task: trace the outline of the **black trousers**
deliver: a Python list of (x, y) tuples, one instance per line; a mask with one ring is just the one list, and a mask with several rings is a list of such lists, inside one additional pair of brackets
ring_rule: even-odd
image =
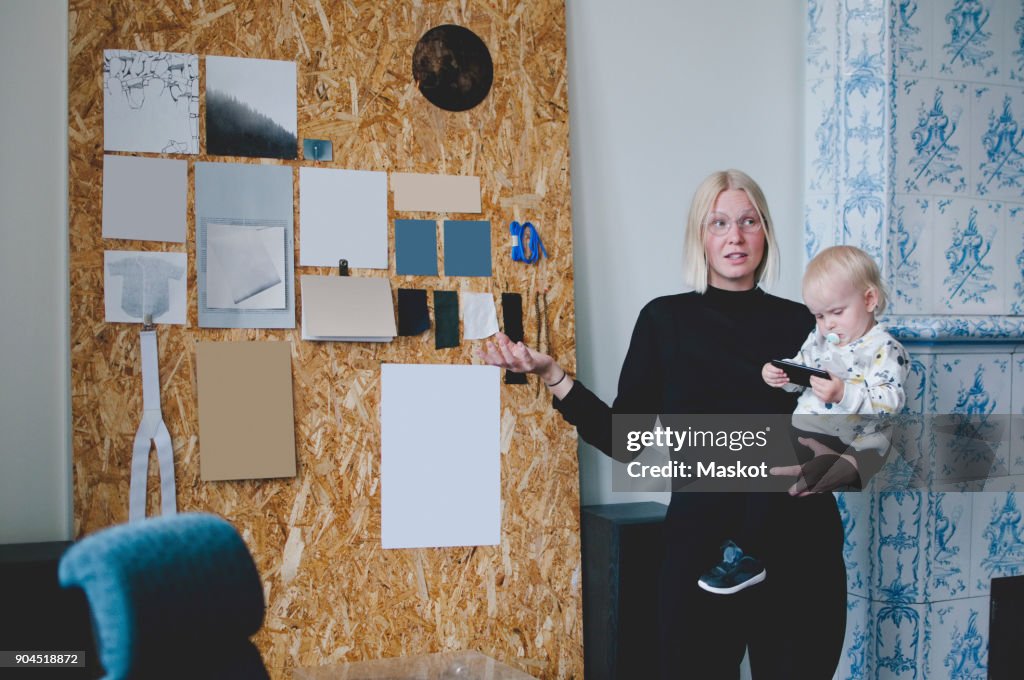
[(660, 577), (659, 638), (661, 676), (664, 680), (697, 679), (704, 680), (737, 679), (744, 651), (748, 646), (753, 680), (831, 680), (840, 659), (846, 624), (846, 577), (843, 556), (843, 528), (834, 497), (830, 492), (797, 499), (781, 493), (774, 501), (778, 515), (764, 528), (764, 556), (772, 568), (766, 582), (733, 595), (714, 595), (697, 587), (698, 576), (721, 558), (720, 542), (742, 530), (746, 505), (745, 493), (724, 493), (675, 492), (666, 517), (666, 557)]

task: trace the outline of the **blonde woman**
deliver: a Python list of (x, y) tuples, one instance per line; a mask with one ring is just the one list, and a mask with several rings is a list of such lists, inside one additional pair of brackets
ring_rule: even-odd
[[(514, 371), (538, 374), (553, 395), (553, 405), (587, 442), (612, 455), (612, 413), (744, 414), (793, 413), (795, 395), (769, 386), (760, 378), (764, 362), (792, 354), (815, 323), (805, 306), (768, 294), (757, 285), (772, 278), (779, 266), (779, 255), (768, 207), (760, 187), (745, 173), (731, 169), (711, 174), (697, 188), (690, 207), (685, 234), (684, 275), (693, 292), (655, 298), (640, 311), (620, 376), (617, 395), (611, 407), (564, 371), (553, 358), (500, 335), (480, 352), (485, 362)], [(673, 493), (666, 517), (666, 556), (660, 579), (659, 652), (662, 678), (737, 678), (745, 648), (749, 648), (753, 678), (831, 679), (840, 657), (845, 628), (846, 582), (842, 553), (843, 529), (833, 494), (785, 495), (779, 520), (768, 527), (766, 557), (773, 561), (773, 577), (761, 586), (732, 597), (716, 596), (697, 587), (698, 577), (720, 558), (722, 540), (734, 534), (743, 522), (746, 493)], [(829, 478), (827, 485), (817, 478), (803, 481), (813, 491), (826, 491), (852, 480)], [(834, 452), (814, 450), (828, 457)]]

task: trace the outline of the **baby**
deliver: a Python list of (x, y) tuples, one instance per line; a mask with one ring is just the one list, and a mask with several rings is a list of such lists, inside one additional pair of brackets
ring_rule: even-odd
[[(885, 452), (889, 446), (885, 433), (875, 429), (878, 419), (861, 417), (898, 413), (905, 401), (904, 385), (910, 370), (906, 350), (874, 318), (885, 309), (886, 296), (877, 265), (863, 250), (850, 246), (836, 246), (823, 250), (810, 262), (803, 278), (803, 299), (816, 319), (816, 326), (791, 362), (827, 370), (831, 378), (811, 377), (809, 389), (792, 384), (783, 370), (767, 362), (762, 369), (763, 380), (770, 386), (800, 393), (792, 423), (801, 436), (814, 438), (836, 452)], [(739, 545), (730, 539), (723, 546), (723, 560), (700, 578), (697, 585), (716, 594), (733, 594), (767, 578), (764, 562), (765, 546), (759, 544), (762, 529), (781, 497), (777, 494), (757, 493), (748, 495), (745, 521)], [(881, 464), (881, 456), (875, 455), (860, 459), (869, 467)], [(860, 478), (869, 478), (861, 464)]]

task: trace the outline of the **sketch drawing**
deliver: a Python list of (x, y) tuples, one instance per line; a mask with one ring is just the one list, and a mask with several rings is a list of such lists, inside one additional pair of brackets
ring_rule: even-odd
[(199, 112), (199, 67), (197, 55), (165, 52), (150, 52), (123, 50), (105, 50), (103, 70), (104, 100), (104, 146), (105, 150), (190, 154), (199, 154), (198, 116)]

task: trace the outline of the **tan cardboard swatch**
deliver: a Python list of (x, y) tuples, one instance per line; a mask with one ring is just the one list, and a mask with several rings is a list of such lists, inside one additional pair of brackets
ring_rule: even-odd
[(479, 176), (458, 176), (405, 173), (391, 173), (391, 187), (394, 194), (394, 211), (416, 211), (442, 213), (481, 213), (481, 193)]
[(391, 342), (397, 334), (394, 309), (389, 280), (385, 278), (303, 275), (301, 279), (302, 301), (302, 340)]
[(296, 464), (290, 342), (199, 342), (196, 351), (198, 382), (200, 473), (203, 481), (291, 477), (296, 475)]

